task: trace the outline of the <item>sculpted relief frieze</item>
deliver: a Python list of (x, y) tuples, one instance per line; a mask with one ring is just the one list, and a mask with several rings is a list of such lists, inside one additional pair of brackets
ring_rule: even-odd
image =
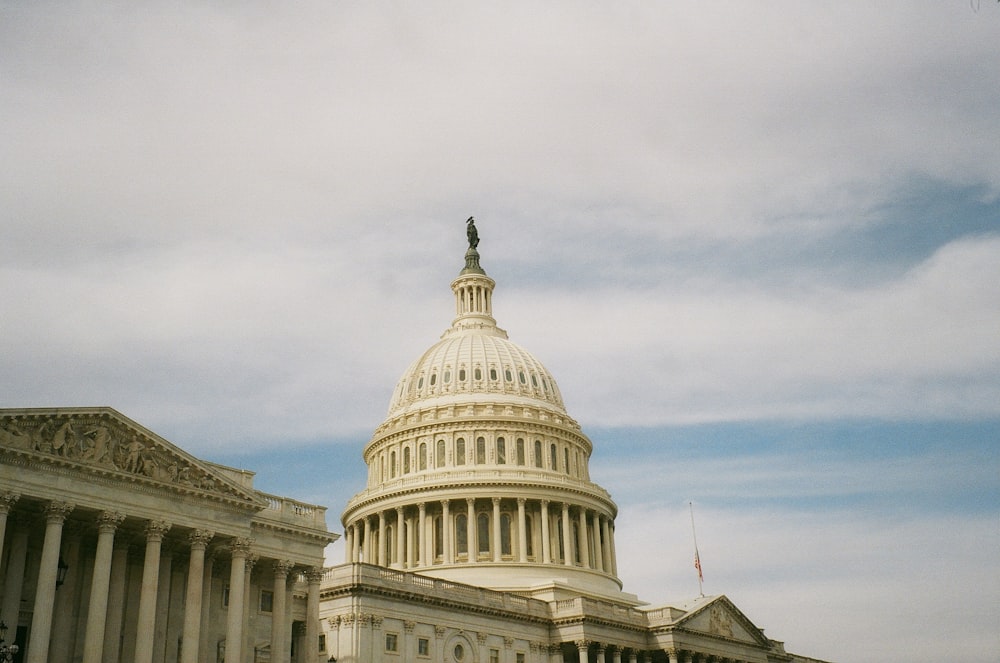
[(47, 417), (0, 417), (0, 446), (53, 457), (103, 469), (141, 477), (168, 484), (234, 496), (239, 494), (211, 474), (160, 443), (106, 415), (55, 415)]

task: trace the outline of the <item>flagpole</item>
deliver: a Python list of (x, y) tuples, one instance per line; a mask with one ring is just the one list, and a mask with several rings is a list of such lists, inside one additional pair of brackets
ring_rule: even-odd
[(693, 503), (689, 501), (689, 505), (695, 554), (694, 560), (694, 564), (697, 571), (699, 586), (699, 593), (701, 597), (705, 597), (703, 590), (703, 577), (695, 530), (695, 524), (693, 512)]

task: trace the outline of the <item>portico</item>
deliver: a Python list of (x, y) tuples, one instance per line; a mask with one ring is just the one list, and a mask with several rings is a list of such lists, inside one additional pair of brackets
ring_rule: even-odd
[[(289, 663), (295, 623), (318, 623), (318, 587), (305, 577), (322, 566), (324, 546), (337, 537), (326, 530), (324, 508), (253, 490), (252, 473), (201, 461), (109, 408), (0, 411), (0, 596), (0, 619), (11, 628), (8, 637), (21, 645), (26, 663), (104, 663), (161, 661), (243, 663), (261, 659), (255, 653), (266, 649), (270, 661)], [(301, 655), (318, 654), (317, 642), (302, 635)]]

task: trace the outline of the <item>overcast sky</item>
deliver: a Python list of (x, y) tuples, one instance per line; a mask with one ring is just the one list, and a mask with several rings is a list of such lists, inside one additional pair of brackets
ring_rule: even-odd
[(328, 525), (339, 532), (339, 510), (365, 479), (360, 450), (384, 415), (400, 373), (450, 325), (454, 305), (448, 285), (463, 265), (465, 218), (477, 217), (483, 266), (497, 282), (494, 307), (498, 322), (555, 374), (569, 410), (596, 443), (591, 473), (618, 501), (619, 562), (627, 590), (654, 604), (696, 595), (687, 501), (695, 503), (707, 593), (725, 593), (757, 624), (796, 653), (841, 661), (996, 661), (1000, 656), (1000, 9), (996, 1), (720, 3), (141, 3), (0, 3), (0, 407), (110, 405), (198, 456), (258, 471), (257, 488), (329, 505)]

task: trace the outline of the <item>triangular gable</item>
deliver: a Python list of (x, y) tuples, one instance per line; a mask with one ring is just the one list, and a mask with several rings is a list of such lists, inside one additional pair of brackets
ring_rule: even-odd
[(757, 627), (724, 595), (720, 595), (709, 600), (677, 621), (675, 625), (689, 631), (694, 631), (738, 641), (767, 646), (769, 642), (761, 630)]
[(141, 481), (159, 485), (167, 489), (188, 493), (195, 492), (258, 509), (266, 507), (266, 502), (254, 492), (221, 471), (215, 464), (200, 460), (111, 408), (75, 408), (0, 410), (0, 449), (54, 464), (79, 466), (81, 470), (95, 472), (107, 477), (117, 475), (130, 482)]

